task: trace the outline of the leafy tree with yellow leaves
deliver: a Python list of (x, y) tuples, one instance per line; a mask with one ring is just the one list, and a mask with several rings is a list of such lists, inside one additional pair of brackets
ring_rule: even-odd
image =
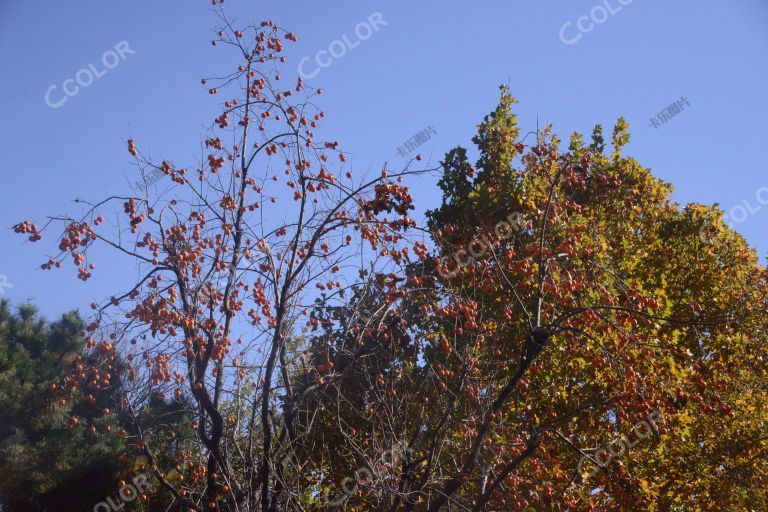
[[(622, 152), (629, 139), (627, 122), (619, 118), (608, 146), (598, 125), (589, 144), (575, 133), (566, 149), (549, 128), (522, 138), (513, 112), (514, 98), (502, 87), (500, 105), (479, 126), (474, 142), (480, 155), (473, 166), (464, 147), (448, 152), (443, 163), (442, 205), (428, 215), (433, 255), (414, 245), (418, 258), (407, 263), (404, 278), (378, 276), (357, 291), (367, 298), (367, 306), (323, 309), (311, 357), (345, 369), (329, 375), (306, 412), (315, 428), (305, 455), (313, 497), (353, 510), (764, 510), (767, 504), (765, 348), (766, 272), (742, 237), (723, 224), (721, 210), (694, 204), (682, 208), (670, 200), (672, 188)], [(398, 445), (400, 457), (381, 457)]]

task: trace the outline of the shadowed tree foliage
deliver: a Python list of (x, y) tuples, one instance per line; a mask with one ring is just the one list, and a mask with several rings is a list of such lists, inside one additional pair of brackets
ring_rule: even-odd
[[(74, 413), (70, 404), (61, 405), (50, 392), (51, 387), (60, 383), (69, 365), (85, 346), (80, 333), (84, 326), (75, 313), (66, 314), (58, 322), (47, 324), (30, 304), (21, 306), (15, 315), (5, 301), (0, 305), (0, 456), (5, 476), (0, 482), (0, 502), (7, 511), (82, 511), (116, 492), (120, 464), (117, 460), (121, 447), (115, 440), (97, 437), (86, 430), (68, 428), (67, 422)], [(87, 423), (103, 424), (104, 420), (95, 410), (115, 405), (115, 393), (104, 392), (97, 395), (94, 409), (82, 407), (76, 413)]]

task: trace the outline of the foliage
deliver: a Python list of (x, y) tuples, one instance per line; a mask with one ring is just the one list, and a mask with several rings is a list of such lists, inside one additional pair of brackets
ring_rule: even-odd
[[(40, 228), (29, 220), (15, 226), (33, 242), (60, 225), (59, 254), (42, 264), (45, 269), (59, 268), (70, 257), (84, 282), (91, 276), (93, 247), (104, 245), (135, 260), (141, 273), (135, 284), (92, 308), (95, 316), (86, 328), (88, 351), (75, 362), (58, 395), (87, 416), (99, 394), (122, 382), (118, 436), (129, 441), (127, 476), (148, 470), (162, 494), (143, 500), (188, 510), (431, 510), (700, 510), (747, 509), (766, 504), (765, 347), (766, 272), (743, 239), (724, 224), (718, 208), (673, 203), (672, 188), (622, 152), (629, 141), (628, 123), (619, 118), (607, 145), (601, 126), (595, 127), (589, 146), (575, 133), (566, 149), (550, 128), (521, 137), (509, 92), (502, 87), (498, 107), (477, 127), (475, 165), (464, 147), (449, 151), (441, 165), (442, 202), (422, 229), (410, 215), (415, 206), (403, 178), (431, 169), (382, 170), (375, 176), (355, 180), (336, 141), (317, 135), (324, 114), (314, 106), (319, 93), (301, 81), (282, 86), (283, 45), (297, 37), (268, 21), (238, 31), (222, 16), (222, 27), (213, 43), (234, 49), (242, 63), (219, 78), (203, 80), (212, 96), (231, 90), (206, 137), (203, 166), (151, 161), (131, 139), (127, 147), (141, 173), (163, 172), (168, 186), (86, 204), (80, 215), (52, 217)], [(650, 421), (653, 432), (607, 462), (602, 448), (631, 433), (638, 421)], [(276, 212), (274, 204), (288, 202), (290, 208)]]
[[(345, 167), (346, 157), (336, 141), (315, 135), (325, 115), (313, 103), (321, 91), (307, 87), (301, 79), (285, 85), (280, 72), (283, 47), (297, 37), (268, 21), (238, 31), (222, 15), (222, 26), (212, 44), (235, 50), (240, 62), (218, 79), (203, 79), (211, 96), (229, 93), (204, 140), (205, 160), (201, 166), (151, 161), (131, 138), (127, 148), (142, 175), (160, 171), (167, 177), (165, 190), (147, 187), (127, 197), (112, 196), (102, 202), (87, 203), (80, 215), (51, 217), (42, 227), (26, 220), (14, 228), (34, 242), (60, 226), (59, 253), (41, 265), (51, 271), (71, 258), (80, 279), (87, 282), (94, 270), (93, 248), (102, 245), (135, 259), (142, 276), (135, 284), (101, 304), (93, 303), (94, 319), (86, 327), (92, 361), (69, 374), (61, 393), (64, 400), (82, 401), (68, 390), (89, 386), (98, 390), (122, 378), (125, 395), (119, 413), (128, 416), (123, 434), (130, 444), (131, 471), (149, 470), (162, 492), (188, 510), (216, 509), (275, 510), (299, 499), (287, 477), (296, 465), (293, 452), (305, 433), (297, 430), (297, 414), (316, 386), (293, 386), (302, 326), (318, 293), (330, 301), (363, 271), (385, 273), (409, 256), (405, 236), (416, 224), (409, 216), (412, 200), (402, 178), (424, 171), (407, 168), (356, 179)], [(196, 449), (180, 450), (168, 465), (167, 440), (150, 432), (150, 416), (141, 412), (152, 396), (185, 402), (183, 428), (196, 432)], [(321, 363), (307, 370), (317, 384), (331, 368)], [(288, 211), (276, 209), (275, 202), (290, 204)], [(116, 366), (122, 356), (126, 368)], [(103, 222), (114, 214), (114, 223)]]
[[(80, 334), (82, 323), (75, 313), (64, 315), (58, 322), (46, 324), (31, 305), (20, 306), (17, 314), (12, 314), (6, 301), (0, 304), (0, 412), (0, 458), (3, 462), (4, 477), (0, 483), (0, 502), (8, 512), (33, 510), (80, 511), (89, 504), (95, 504), (117, 488), (119, 444), (112, 439), (99, 438), (82, 429), (67, 429), (67, 422), (74, 412), (71, 404), (60, 404), (50, 393), (50, 388), (61, 381), (67, 363), (73, 360), (85, 343)], [(87, 423), (102, 423), (103, 415), (80, 409), (76, 413)], [(106, 392), (98, 396), (99, 405), (115, 404), (115, 395)]]
[[(461, 147), (446, 154), (442, 181), (443, 205), (428, 216), (437, 257), (409, 267), (402, 285), (391, 282), (375, 304), (390, 311), (385, 318), (340, 308), (315, 347), (335, 364), (355, 356), (360, 370), (344, 374), (322, 397), (314, 439), (323, 439), (324, 472), (334, 485), (327, 488), (329, 496), (346, 495), (345, 505), (354, 510), (437, 510), (449, 502), (475, 510), (696, 510), (745, 509), (766, 501), (765, 444), (761, 403), (765, 402), (765, 350), (759, 342), (764, 336), (765, 271), (742, 238), (723, 224), (721, 211), (695, 204), (682, 208), (670, 201), (671, 187), (621, 152), (629, 139), (625, 120), (618, 121), (608, 150), (598, 126), (588, 147), (577, 133), (565, 152), (547, 127), (530, 146), (519, 138), (509, 93), (502, 87), (500, 106), (483, 121), (474, 140), (481, 156), (473, 167)], [(407, 444), (406, 457), (394, 465), (376, 465), (382, 449), (395, 441)], [(623, 436), (633, 448), (599, 468), (594, 461), (607, 459), (600, 449)], [(371, 480), (353, 484), (354, 492), (338, 492), (344, 479), (360, 466)], [(633, 426), (652, 417), (653, 436), (640, 441)], [(513, 212), (523, 219), (520, 229), (507, 222)], [(356, 339), (344, 343), (338, 332)]]

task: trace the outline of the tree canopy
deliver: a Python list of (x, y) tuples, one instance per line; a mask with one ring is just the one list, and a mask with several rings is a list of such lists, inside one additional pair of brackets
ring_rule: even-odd
[[(148, 183), (132, 195), (85, 203), (81, 213), (51, 217), (42, 226), (23, 220), (15, 229), (35, 243), (53, 231), (60, 252), (41, 265), (51, 271), (71, 259), (82, 281), (90, 279), (97, 245), (134, 259), (141, 276), (133, 285), (92, 306), (93, 315), (84, 329), (86, 347), (56, 390), (56, 398), (74, 411), (69, 435), (84, 435), (83, 427), (124, 444), (122, 477), (147, 474), (155, 481), (157, 497), (144, 495), (132, 506), (141, 507), (155, 499), (187, 511), (368, 510), (556, 510), (750, 510), (766, 504), (765, 349), (766, 270), (742, 237), (724, 224), (718, 207), (672, 202), (672, 188), (627, 154), (628, 122), (619, 118), (608, 140), (598, 125), (589, 139), (574, 133), (566, 146), (550, 126), (523, 136), (514, 113), (515, 98), (502, 86), (498, 105), (478, 126), (471, 151), (460, 146), (448, 152), (437, 168), (426, 168), (418, 156), (399, 169), (384, 168), (373, 176), (354, 177), (338, 141), (321, 133), (318, 91), (298, 79), (287, 85), (281, 78), (282, 47), (298, 38), (270, 21), (238, 30), (225, 20), (213, 43), (234, 50), (242, 64), (205, 83), (210, 94), (225, 96), (205, 140), (202, 164), (152, 160), (132, 138), (126, 144), (140, 174), (162, 172), (170, 183), (162, 189)], [(412, 215), (418, 203), (407, 187), (409, 177), (433, 175), (443, 196), (421, 226)], [(97, 420), (88, 420), (98, 396), (118, 390), (119, 400)], [(43, 397), (53, 376), (28, 392)], [(23, 357), (11, 372), (29, 371)]]
[[(474, 510), (714, 510), (727, 506), (745, 509), (765, 499), (765, 444), (761, 404), (764, 400), (765, 271), (742, 237), (723, 224), (719, 209), (693, 204), (682, 208), (670, 201), (671, 188), (621, 151), (629, 139), (626, 121), (619, 119), (608, 147), (598, 125), (588, 145), (575, 133), (566, 150), (547, 127), (528, 144), (520, 138), (510, 94), (502, 87), (500, 105), (478, 126), (476, 165), (469, 162), (464, 147), (447, 153), (443, 166), (443, 204), (428, 216), (434, 256), (405, 268), (406, 281), (381, 292), (373, 304), (392, 308), (372, 333), (370, 312), (347, 306), (327, 321), (325, 334), (313, 349), (335, 363), (361, 357), (363, 369), (343, 377), (325, 393), (321, 413), (326, 419), (316, 438), (324, 440), (337, 483), (350, 476), (348, 468), (375, 468), (379, 450), (396, 442), (406, 443), (408, 456), (365, 488), (361, 497), (348, 493), (350, 509), (435, 510), (452, 503)], [(391, 299), (396, 286), (403, 298)]]
[[(83, 324), (75, 313), (66, 314), (57, 322), (48, 325), (31, 305), (21, 305), (16, 313), (11, 313), (8, 301), (0, 302), (0, 428), (0, 458), (3, 462), (4, 477), (0, 483), (0, 502), (8, 512), (35, 510), (46, 511), (82, 511), (84, 506), (97, 503), (117, 488), (121, 444), (113, 438), (97, 438), (85, 429), (68, 428), (68, 422), (74, 414), (87, 423), (111, 423), (93, 408), (60, 403), (51, 391), (63, 378), (85, 343), (80, 334)], [(102, 409), (114, 406), (116, 394), (107, 391), (96, 396), (96, 402)]]

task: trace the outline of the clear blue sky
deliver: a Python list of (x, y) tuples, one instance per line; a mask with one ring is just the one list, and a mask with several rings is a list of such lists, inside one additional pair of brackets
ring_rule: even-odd
[[(321, 106), (329, 115), (325, 128), (352, 154), (355, 169), (400, 163), (397, 148), (417, 132), (431, 125), (437, 133), (419, 151), (438, 160), (453, 145), (469, 145), (477, 122), (496, 105), (499, 84), (508, 83), (519, 100), (519, 122), (525, 131), (549, 120), (563, 139), (573, 131), (590, 132), (594, 122), (610, 126), (622, 114), (630, 121), (632, 137), (628, 152), (676, 187), (675, 198), (681, 202), (719, 203), (727, 210), (747, 200), (753, 213), (734, 225), (765, 258), (768, 248), (764, 227), (768, 221), (768, 193), (768, 160), (765, 156), (765, 121), (768, 117), (768, 2), (764, 0), (542, 0), (304, 1), (225, 0), (228, 16), (246, 23), (270, 19), (299, 34), (299, 43), (290, 47), (290, 71), (307, 55), (306, 74), (316, 70), (315, 55), (345, 37), (355, 47), (309, 80), (326, 89)], [(208, 1), (0, 0), (0, 95), (2, 164), (0, 168), (0, 292), (15, 301), (31, 299), (50, 317), (109, 295), (132, 274), (120, 261), (102, 257), (93, 279), (86, 285), (76, 279), (72, 268), (51, 272), (36, 270), (55, 241), (26, 244), (9, 227), (25, 217), (41, 222), (47, 213), (78, 212), (73, 197), (97, 199), (114, 192), (125, 193), (135, 176), (124, 141), (131, 136), (158, 158), (194, 162), (199, 155), (200, 130), (215, 114), (215, 98), (206, 94), (198, 79), (228, 68), (221, 51), (209, 45), (215, 21)], [(63, 84), (92, 63), (100, 77), (55, 109), (48, 106), (44, 95), (54, 85), (48, 102), (61, 102)], [(363, 42), (355, 34), (355, 26), (378, 11), (386, 24)], [(431, 181), (417, 184), (414, 195), (421, 210), (434, 206), (439, 197)], [(688, 102), (683, 111), (656, 129), (649, 120), (683, 96)], [(101, 57), (124, 41), (122, 61), (107, 71)]]

